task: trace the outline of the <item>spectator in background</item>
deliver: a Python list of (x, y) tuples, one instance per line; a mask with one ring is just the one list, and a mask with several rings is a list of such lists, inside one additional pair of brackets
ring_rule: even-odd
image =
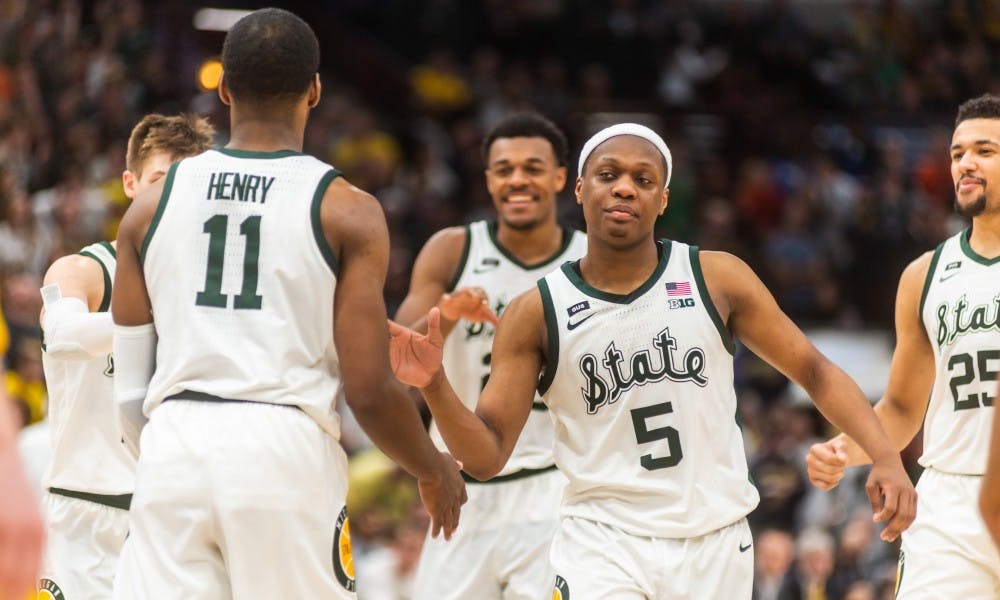
[(792, 536), (786, 531), (780, 529), (768, 528), (759, 533), (756, 537), (755, 552), (756, 565), (754, 583), (754, 600), (781, 600), (779, 595), (784, 587), (789, 576), (789, 571), (794, 559), (794, 544)]

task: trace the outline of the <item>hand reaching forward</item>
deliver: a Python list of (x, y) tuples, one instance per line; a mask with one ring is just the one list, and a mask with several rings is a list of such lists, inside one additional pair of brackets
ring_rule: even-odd
[(390, 335), (389, 348), (390, 362), (393, 373), (401, 383), (419, 388), (426, 387), (440, 370), (444, 341), (440, 328), (440, 310), (434, 306), (428, 314), (427, 321), (428, 331), (425, 336), (390, 320), (388, 325)]
[(836, 487), (844, 476), (847, 463), (847, 455), (842, 442), (828, 441), (829, 442), (817, 443), (812, 445), (806, 458), (807, 472), (810, 481), (821, 490), (828, 491)]
[(895, 540), (915, 520), (917, 508), (917, 493), (904, 469), (898, 454), (894, 453), (886, 459), (874, 462), (866, 484), (866, 492), (873, 510), (873, 521), (886, 523), (886, 528), (880, 533), (880, 538), (888, 542)]
[(460, 509), (467, 499), (465, 483), (460, 474), (461, 464), (453, 459), (449, 454), (442, 452), (440, 465), (437, 478), (424, 479), (418, 480), (418, 489), (423, 504), (431, 518), (431, 535), (436, 538), (443, 531), (445, 539), (449, 540), (459, 523)]
[(437, 305), (441, 312), (442, 317), (453, 322), (463, 319), (475, 323), (489, 323), (495, 326), (499, 324), (499, 317), (490, 309), (488, 296), (482, 288), (474, 287), (470, 288), (462, 288), (443, 295)]

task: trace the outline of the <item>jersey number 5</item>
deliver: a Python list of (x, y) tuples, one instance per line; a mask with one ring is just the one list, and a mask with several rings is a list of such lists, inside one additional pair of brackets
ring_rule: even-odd
[[(215, 215), (205, 222), (203, 231), (209, 235), (209, 249), (207, 261), (205, 288), (196, 295), (196, 305), (220, 308), (227, 308), (229, 296), (222, 293), (222, 279), (228, 239), (228, 215)], [(262, 305), (262, 297), (257, 294), (258, 280), (258, 265), (260, 246), (260, 233), (261, 215), (247, 217), (240, 225), (240, 234), (246, 238), (244, 254), (241, 292), (235, 296), (234, 308), (259, 310)]]
[(650, 454), (641, 455), (640, 463), (646, 470), (654, 470), (672, 467), (677, 465), (683, 457), (678, 431), (674, 428), (669, 426), (653, 429), (648, 429), (646, 420), (651, 417), (673, 413), (670, 401), (630, 410), (638, 445), (660, 440), (666, 440), (670, 452), (667, 456), (655, 458)]

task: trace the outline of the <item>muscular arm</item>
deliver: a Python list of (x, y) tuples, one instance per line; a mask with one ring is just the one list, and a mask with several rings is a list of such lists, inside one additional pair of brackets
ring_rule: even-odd
[[(919, 305), (932, 253), (928, 252), (909, 265), (903, 272), (898, 288), (895, 311), (896, 345), (893, 355), (887, 389), (875, 407), (875, 411), (893, 446), (898, 451), (907, 446), (919, 430), (926, 412), (927, 400), (933, 385), (935, 370), (933, 351), (919, 313)], [(834, 439), (843, 444), (847, 454), (848, 466), (871, 463), (872, 459), (845, 429), (845, 433)]]
[(726, 253), (706, 252), (701, 254), (706, 282), (709, 292), (732, 331), (755, 353), (806, 390), (819, 410), (826, 418), (851, 436), (875, 461), (866, 484), (866, 490), (876, 521), (888, 522), (880, 536), (886, 541), (892, 541), (909, 526), (916, 514), (916, 493), (904, 470), (898, 453), (890, 443), (867, 399), (854, 381), (818, 351), (780, 309), (772, 296), (752, 271), (742, 261)]
[(536, 288), (517, 296), (503, 313), (493, 344), (491, 374), (473, 413), (462, 404), (449, 383), (443, 369), (439, 369), (428, 384), (421, 391), (434, 417), (443, 438), (454, 456), (463, 463), (465, 471), (477, 479), (486, 480), (496, 475), (506, 463), (530, 413), (538, 379), (544, 362), (545, 326), (541, 296)]
[(387, 315), (382, 293), (388, 266), (389, 241), (385, 219), (380, 206), (374, 198), (340, 179), (335, 179), (326, 192), (321, 209), (321, 221), (328, 241), (336, 254), (340, 266), (334, 302), (334, 339), (338, 349), (346, 401), (363, 429), (377, 446), (418, 479), (431, 480), (440, 475), (440, 456), (425, 432), (417, 411), (402, 387), (396, 382), (389, 365)]
[[(996, 545), (1000, 548), (1000, 410), (994, 408), (992, 429), (987, 468), (982, 483), (980, 498), (980, 510), (986, 525)], [(1000, 387), (996, 396), (1000, 398)]]
[(836, 426), (849, 433), (870, 453), (882, 458), (896, 454), (878, 423), (867, 399), (852, 379), (818, 351), (795, 324), (781, 311), (773, 297), (760, 280), (746, 264), (732, 255), (718, 252), (702, 252), (701, 257), (707, 286), (721, 312), (727, 310), (729, 327), (752, 351), (802, 387), (810, 396), (822, 414)]
[[(128, 208), (120, 224), (118, 234), (116, 271), (112, 292), (112, 304), (111, 311), (115, 325), (132, 326), (146, 325), (153, 322), (150, 298), (146, 286), (140, 253), (142, 244), (160, 199), (165, 177), (141, 192)], [(116, 376), (121, 375), (122, 365), (116, 363)]]
[[(448, 291), (458, 269), (463, 247), (466, 241), (466, 230), (461, 227), (452, 227), (438, 232), (428, 240), (417, 257), (412, 272), (408, 294), (401, 304), (395, 316), (395, 321), (405, 326), (422, 331), (426, 331), (426, 315), (429, 309), (437, 304), (443, 295)], [(447, 336), (457, 321), (442, 317), (441, 329), (443, 337)]]
[[(87, 360), (110, 353), (112, 346), (112, 322), (110, 314), (97, 312), (105, 295), (104, 276), (101, 265), (94, 259), (81, 255), (69, 255), (56, 260), (49, 268), (44, 278), (43, 297), (46, 303), (40, 319), (45, 336), (46, 350), (51, 357), (70, 360)], [(57, 286), (59, 299), (52, 299), (49, 290)]]

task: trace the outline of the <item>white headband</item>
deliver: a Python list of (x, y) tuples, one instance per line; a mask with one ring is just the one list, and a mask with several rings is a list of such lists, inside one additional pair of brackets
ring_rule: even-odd
[(610, 138), (623, 135), (633, 135), (647, 140), (657, 148), (665, 160), (666, 166), (665, 183), (664, 188), (669, 187), (672, 171), (672, 160), (670, 151), (661, 136), (648, 127), (634, 123), (621, 123), (603, 129), (595, 134), (584, 144), (579, 160), (578, 174), (582, 176), (584, 164), (589, 156), (597, 146)]

